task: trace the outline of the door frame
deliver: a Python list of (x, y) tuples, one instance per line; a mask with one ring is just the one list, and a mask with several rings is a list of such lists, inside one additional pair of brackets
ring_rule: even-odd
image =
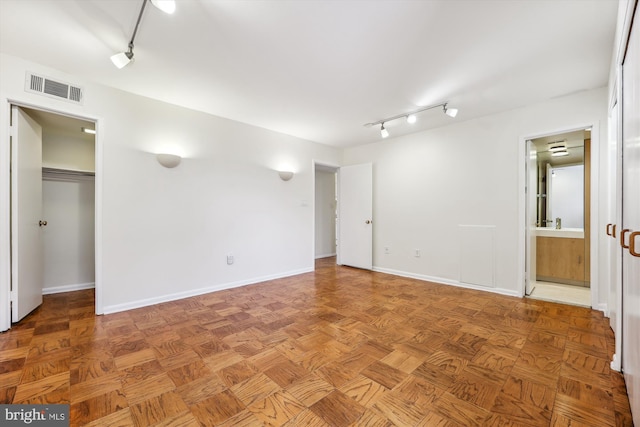
[(11, 161), (10, 134), (11, 106), (39, 110), (55, 114), (94, 122), (96, 131), (95, 138), (95, 253), (95, 314), (103, 314), (102, 289), (102, 215), (103, 193), (103, 134), (102, 129), (104, 122), (102, 118), (83, 113), (78, 114), (74, 109), (61, 105), (52, 108), (41, 103), (35, 103), (13, 98), (4, 98), (0, 103), (0, 127), (6, 131), (0, 133), (0, 190), (0, 243), (0, 293), (0, 331), (11, 329), (11, 294), (10, 290), (11, 284), (11, 190), (10, 167)]
[(590, 190), (590, 256), (591, 260), (590, 269), (590, 280), (591, 308), (606, 312), (606, 304), (599, 304), (599, 285), (598, 276), (599, 266), (598, 247), (599, 213), (598, 209), (599, 203), (599, 168), (600, 126), (598, 121), (594, 122), (564, 127), (557, 129), (528, 134), (520, 137), (518, 145), (518, 265), (519, 296), (525, 296), (526, 263), (528, 228), (526, 222), (527, 199), (525, 190), (528, 179), (528, 175), (526, 165), (528, 160), (527, 145), (526, 141), (557, 134), (591, 128), (591, 142), (590, 153), (591, 157)]

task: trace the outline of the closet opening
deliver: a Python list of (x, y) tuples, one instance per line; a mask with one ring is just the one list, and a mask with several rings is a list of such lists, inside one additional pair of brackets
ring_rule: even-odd
[[(12, 165), (12, 169), (27, 169), (22, 162), (27, 153), (32, 158), (29, 166), (33, 171), (12, 172), (12, 198), (11, 238), (12, 242), (12, 288), (17, 289), (16, 295), (12, 299), (12, 323), (17, 322), (33, 309), (30, 305), (39, 304), (35, 299), (25, 303), (20, 295), (41, 291), (41, 295), (95, 288), (96, 276), (95, 248), (96, 188), (95, 182), (96, 162), (96, 147), (95, 122), (32, 108), (13, 106), (35, 130), (29, 144), (37, 150), (27, 149), (19, 133), (12, 145)], [(29, 212), (33, 206), (39, 216), (36, 240), (23, 231), (33, 222)], [(28, 186), (21, 184), (35, 176)], [(37, 153), (38, 148), (41, 152), (40, 159)], [(29, 204), (23, 204), (29, 198)]]

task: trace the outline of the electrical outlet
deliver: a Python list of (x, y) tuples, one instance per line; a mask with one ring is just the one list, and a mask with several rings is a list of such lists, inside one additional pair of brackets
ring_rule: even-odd
[(419, 257), (421, 256), (421, 252), (420, 249), (415, 249), (414, 254), (415, 257)]
[(227, 255), (227, 263), (228, 265), (232, 265), (234, 262), (234, 256), (232, 255)]

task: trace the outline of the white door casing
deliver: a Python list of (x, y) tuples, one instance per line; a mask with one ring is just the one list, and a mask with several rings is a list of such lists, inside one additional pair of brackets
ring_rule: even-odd
[(536, 280), (536, 225), (538, 213), (538, 177), (537, 150), (531, 140), (526, 140), (527, 161), (526, 165), (527, 177), (527, 198), (526, 221), (526, 257), (525, 261), (526, 265), (525, 290), (525, 295), (530, 295), (533, 290), (534, 284)]
[(339, 226), (338, 245), (338, 264), (371, 270), (373, 250), (372, 244), (373, 218), (372, 163), (363, 164), (341, 167), (338, 173), (338, 222)]
[(17, 322), (42, 303), (43, 267), (43, 256), (42, 233), (46, 223), (42, 215), (42, 128), (18, 106), (11, 106), (12, 121), (11, 198), (11, 282), (12, 322)]

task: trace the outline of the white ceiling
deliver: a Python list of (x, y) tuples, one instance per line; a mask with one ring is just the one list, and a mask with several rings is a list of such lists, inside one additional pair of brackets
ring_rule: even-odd
[(618, 0), (342, 0), (338, 1), (288, 0), (178, 0), (176, 13), (168, 16), (148, 4), (135, 40), (135, 62), (121, 70), (114, 68), (108, 57), (126, 49), (143, 1), (125, 0), (0, 0), (0, 51), (23, 58), (112, 87), (325, 144), (337, 146), (351, 146), (380, 140), (379, 127), (369, 128), (362, 125), (447, 100), (461, 111), (455, 120), (434, 109), (420, 114), (413, 126), (399, 121), (386, 125), (393, 136), (413, 132), (502, 111), (606, 85), (612, 53)]

